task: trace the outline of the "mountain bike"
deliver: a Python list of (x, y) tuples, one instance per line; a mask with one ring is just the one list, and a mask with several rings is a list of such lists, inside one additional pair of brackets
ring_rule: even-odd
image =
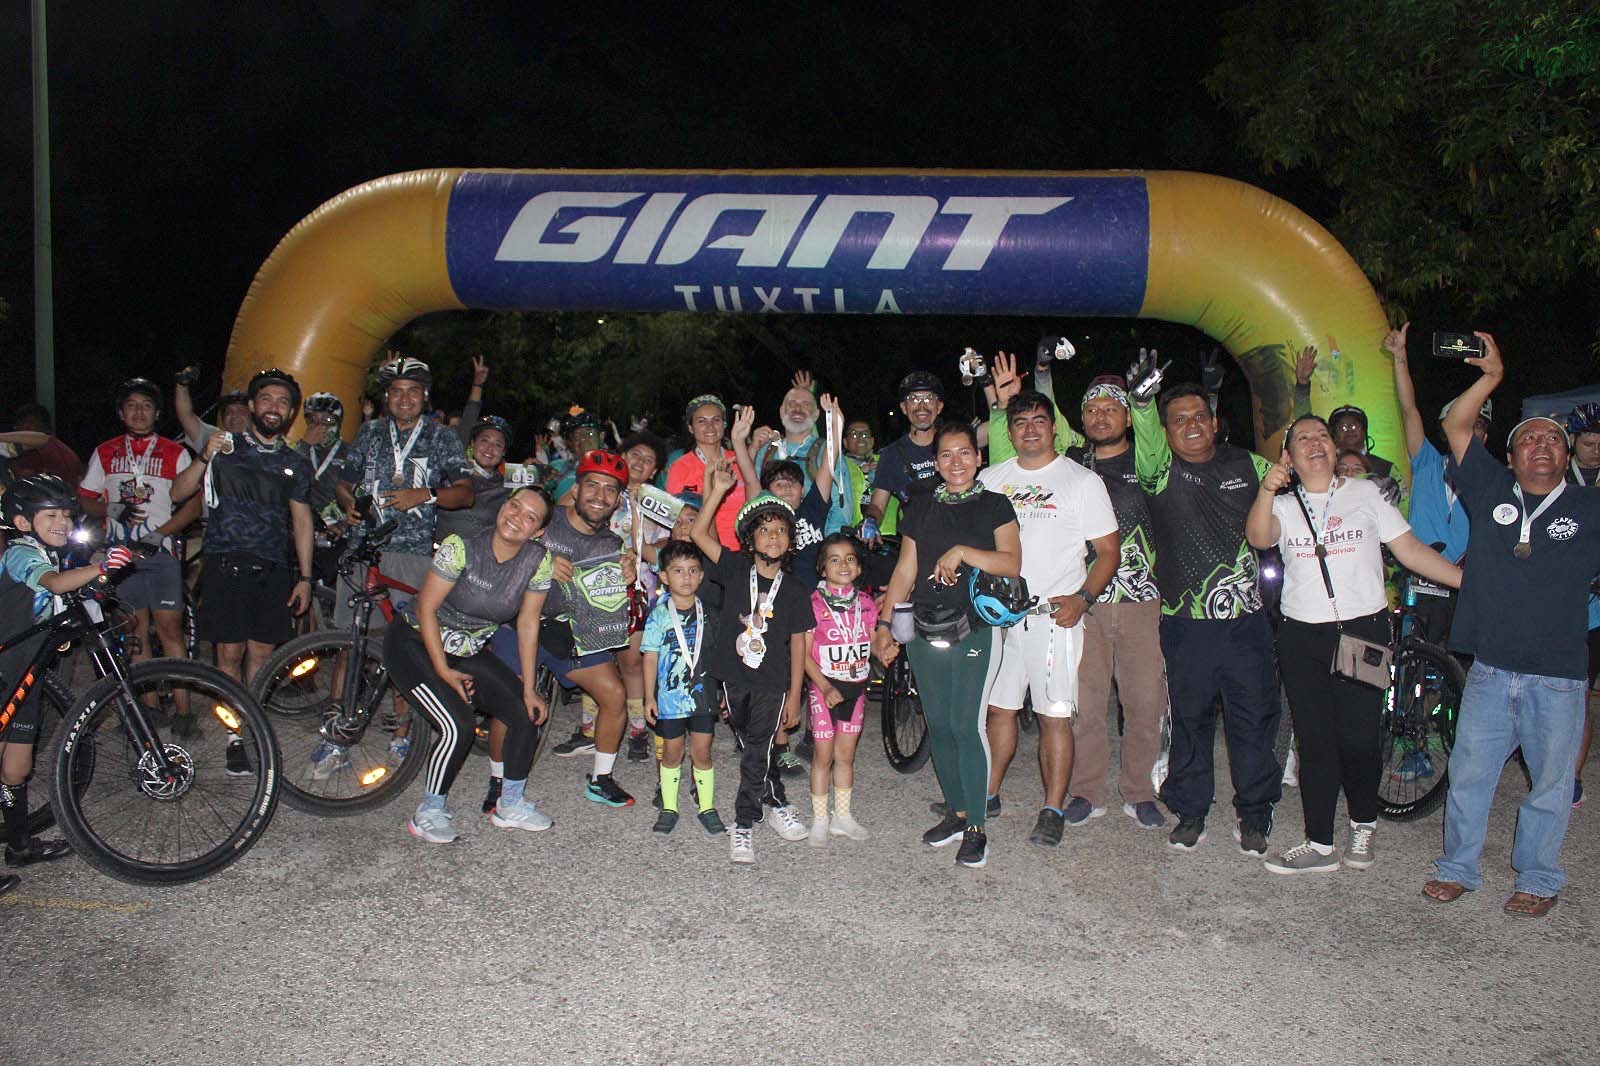
[(1379, 814), (1391, 820), (1414, 820), (1430, 814), (1444, 802), (1448, 789), (1448, 765), (1466, 679), (1462, 664), (1441, 645), (1431, 641), (1425, 617), (1416, 610), (1419, 596), (1449, 597), (1453, 591), (1410, 574), (1403, 584), (1402, 601), (1395, 611), (1395, 654), (1391, 685), (1386, 692), (1380, 722), (1382, 768), (1379, 781)]
[[(101, 605), (114, 603), (113, 582), (97, 582), (66, 597), (61, 612), (0, 640), (0, 647), (36, 645), (26, 665), (5, 682), (9, 698), (0, 713), (0, 740), (9, 731), (15, 710), (36, 686), (41, 686), (41, 732), (34, 751), (52, 769), (50, 810), (32, 812), (29, 823), (53, 818), (77, 854), (100, 872), (129, 883), (151, 885), (190, 883), (218, 872), (243, 856), (269, 825), (278, 797), (278, 748), (268, 718), (243, 686), (216, 668), (187, 660), (155, 659), (128, 666), (113, 644)], [(99, 679), (73, 700), (51, 673), (63, 653), (79, 640), (87, 645)], [(158, 703), (175, 693), (186, 694), (190, 708), (210, 707), (209, 715), (197, 712), (182, 736), (167, 726), (165, 713), (146, 703), (148, 697)], [(242, 759), (230, 764), (226, 749), (237, 741)]]
[(903, 774), (914, 773), (926, 763), (931, 753), (928, 731), (920, 697), (908, 657), (903, 650), (883, 671), (878, 688), (882, 737), (885, 755), (892, 768)]

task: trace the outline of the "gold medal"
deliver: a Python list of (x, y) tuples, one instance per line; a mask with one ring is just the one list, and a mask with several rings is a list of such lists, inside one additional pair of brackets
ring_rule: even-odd
[(1527, 542), (1519, 542), (1513, 549), (1513, 553), (1516, 558), (1523, 560), (1530, 558), (1532, 553), (1531, 544)]

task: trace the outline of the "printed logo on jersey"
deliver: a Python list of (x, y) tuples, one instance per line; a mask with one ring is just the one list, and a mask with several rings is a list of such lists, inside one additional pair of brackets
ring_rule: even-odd
[(1039, 485), (1021, 485), (1003, 484), (1000, 491), (1009, 498), (1020, 519), (1025, 511), (1030, 514), (1057, 511), (1057, 507), (1052, 501), (1054, 493)]
[(601, 611), (610, 612), (623, 608), (627, 601), (627, 586), (619, 563), (613, 561), (575, 574), (575, 581), (586, 601)]
[(1218, 489), (1222, 491), (1234, 491), (1249, 488), (1249, 483), (1243, 478), (1234, 477), (1223, 480), (1218, 484)]
[(1566, 516), (1562, 516), (1554, 519), (1546, 528), (1546, 534), (1551, 540), (1560, 541), (1565, 541), (1572, 538), (1579, 530), (1579, 523), (1573, 518)]
[(1503, 503), (1494, 508), (1492, 515), (1495, 522), (1501, 525), (1509, 525), (1518, 520), (1519, 514), (1518, 510), (1513, 504)]

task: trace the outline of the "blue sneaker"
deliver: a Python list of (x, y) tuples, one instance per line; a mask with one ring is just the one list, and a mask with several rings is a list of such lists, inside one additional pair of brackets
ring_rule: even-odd
[(322, 739), (309, 758), (309, 777), (313, 780), (324, 781), (343, 771), (352, 769), (346, 748)]
[(408, 826), (409, 833), (414, 836), (429, 843), (438, 844), (447, 844), (456, 840), (458, 835), (451, 825), (452, 816), (443, 809), (416, 811)]
[(497, 828), (516, 829), (534, 832), (541, 832), (553, 827), (553, 820), (542, 812), (531, 802), (525, 799), (521, 799), (512, 805), (500, 804), (490, 816), (490, 820)]
[(1433, 776), (1435, 771), (1431, 758), (1427, 752), (1418, 750), (1406, 756), (1394, 773), (1394, 778), (1401, 781), (1411, 781), (1421, 778), (1427, 778)]
[(392, 738), (388, 747), (390, 763), (397, 765), (403, 762), (410, 753), (412, 742), (409, 736)]
[(634, 798), (619, 786), (610, 773), (598, 776), (586, 775), (585, 798), (615, 808), (633, 806)]

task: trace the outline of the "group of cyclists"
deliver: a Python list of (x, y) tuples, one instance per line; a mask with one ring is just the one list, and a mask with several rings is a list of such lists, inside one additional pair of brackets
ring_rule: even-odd
[[(799, 373), (778, 407), (780, 429), (757, 425), (756, 409), (704, 393), (684, 405), (681, 450), (642, 426), (628, 434), (576, 407), (521, 454), (512, 424), (483, 410), (488, 366), (478, 358), (467, 405), (455, 419), (431, 411), (432, 370), (421, 360), (392, 353), (379, 365), (377, 402), (346, 442), (344, 402), (325, 392), (303, 398), (292, 374), (266, 369), (217, 403), (215, 426), (197, 416), (185, 370), (173, 395), (183, 441), (158, 436), (163, 390), (143, 377), (124, 382), (115, 399), (122, 432), (94, 449), (80, 478), (60, 461), (14, 480), (3, 499), (11, 539), (0, 572), (0, 628), (48, 613), (62, 586), (134, 563), (118, 595), (134, 612), (125, 642), (131, 658), (187, 655), (181, 614), (189, 594), (173, 538), (205, 518), (195, 626), (225, 672), (247, 683), (305, 613), (317, 585), (334, 586), (339, 557), (375, 520), (392, 524), (376, 563), (384, 576), (416, 590), (383, 637), (384, 661), (404, 705), (420, 712), (437, 737), (397, 728), (391, 755), (427, 743), (423, 795), (406, 828), (428, 844), (458, 839), (448, 794), (487, 719), (490, 779), (482, 809), (494, 827), (540, 833), (553, 825), (529, 788), (530, 767), (552, 711), (534, 683), (540, 667), (581, 698), (580, 722), (554, 754), (592, 759), (582, 794), (609, 808), (634, 805), (616, 764), (654, 762), (655, 833), (676, 830), (687, 753), (697, 822), (740, 863), (754, 863), (757, 822), (789, 841), (869, 838), (853, 807), (853, 763), (873, 671), (906, 653), (916, 679), (942, 797), (923, 841), (983, 867), (1025, 706), (1038, 720), (1042, 800), (1027, 840), (1047, 849), (1107, 809), (1110, 714), (1121, 704), (1121, 809), (1141, 829), (1162, 830), (1180, 852), (1200, 846), (1214, 799), (1213, 742), (1221, 713), (1233, 782), (1235, 843), (1277, 874), (1369, 868), (1374, 862), (1383, 676), (1369, 661), (1391, 639), (1384, 557), (1462, 594), (1457, 650), (1475, 657), (1452, 770), (1445, 853), (1424, 892), (1443, 901), (1475, 887), (1487, 807), (1482, 780), (1459, 776), (1512, 738), (1535, 783), (1519, 825), (1517, 914), (1545, 913), (1563, 881), (1557, 857), (1588, 744), (1582, 680), (1595, 678), (1588, 581), (1600, 567), (1600, 496), (1561, 489), (1600, 477), (1600, 410), (1520, 422), (1507, 441), (1510, 471), (1483, 453), (1501, 356), (1486, 334), (1481, 380), (1441, 415), (1446, 450), (1429, 442), (1414, 401), (1402, 329), (1389, 334), (1412, 477), (1370, 451), (1364, 411), (1343, 406), (1326, 420), (1309, 412), (1317, 352), (1308, 348), (1296, 363), (1296, 407), (1276, 463), (1224, 441), (1211, 388), (1164, 381), (1156, 352), (1142, 352), (1126, 374), (1095, 377), (1070, 416), (1056, 407), (1047, 354), (1032, 366), (1001, 351), (987, 373), (988, 420), (947, 419), (940, 375), (914, 370), (897, 387), (906, 433), (878, 450), (873, 425)], [(1495, 712), (1482, 692), (1528, 677), (1560, 679), (1559, 742), (1465, 721)], [(62, 846), (33, 840), (14, 810), (31, 768), (25, 705), (0, 743), (0, 796), (11, 865), (59, 857)], [(1275, 754), (1282, 684), (1292, 711), (1305, 838), (1268, 855), (1285, 770)], [(1478, 590), (1496, 588), (1498, 618), (1518, 616), (1517, 566), (1540, 575), (1540, 652), (1495, 626)], [(739, 750), (731, 828), (718, 812), (712, 740), (721, 721)], [(64, 554), (77, 511), (100, 524), (109, 552), (73, 569)], [(1259, 552), (1282, 554), (1281, 622), (1262, 598)], [(308, 756), (313, 776), (348, 768), (349, 754), (330, 736)], [(55, 439), (37, 429), (0, 437), (10, 456), (42, 456)], [(786, 793), (801, 752), (809, 752), (810, 824)], [(1343, 793), (1351, 825), (1336, 835), (1333, 814)], [(352, 604), (336, 595), (333, 624), (348, 624)], [(1574, 640), (1585, 662), (1573, 680)]]

